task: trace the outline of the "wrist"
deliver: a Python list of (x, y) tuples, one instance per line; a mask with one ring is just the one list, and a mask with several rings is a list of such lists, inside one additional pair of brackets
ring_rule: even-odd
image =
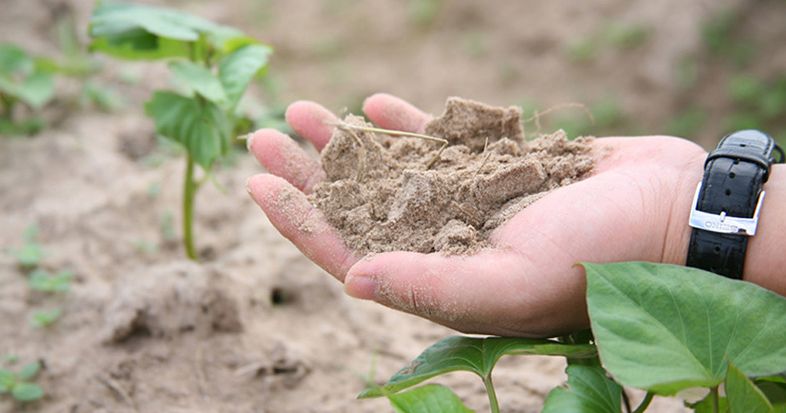
[(786, 257), (783, 239), (786, 234), (786, 217), (781, 212), (781, 206), (786, 205), (786, 165), (782, 164), (771, 165), (769, 181), (763, 185), (766, 196), (762, 205), (757, 233), (749, 240), (746, 259), (743, 274), (743, 279), (760, 285), (786, 296), (786, 277), (784, 273), (786, 266)]
[(663, 247), (662, 262), (670, 264), (685, 265), (692, 229), (688, 224), (692, 202), (697, 183), (701, 182), (704, 172), (704, 165), (707, 155), (706, 151), (697, 154), (685, 165), (679, 180), (675, 188)]

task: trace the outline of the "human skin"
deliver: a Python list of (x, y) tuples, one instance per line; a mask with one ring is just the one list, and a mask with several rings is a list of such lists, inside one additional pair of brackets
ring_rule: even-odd
[[(492, 233), (489, 247), (472, 256), (449, 256), (400, 251), (360, 257), (346, 247), (337, 231), (327, 224), (321, 212), (309, 204), (305, 194), (325, 176), (318, 162), (287, 136), (271, 128), (255, 132), (249, 139), (248, 148), (269, 173), (252, 176), (247, 183), (248, 190), (274, 226), (309, 258), (344, 284), (347, 294), (411, 313), (463, 332), (528, 337), (549, 337), (589, 327), (585, 298), (586, 277), (580, 262), (642, 261), (684, 264), (691, 231), (687, 224), (694, 190), (702, 175), (706, 151), (685, 139), (662, 136), (597, 138), (591, 143), (596, 164), (591, 176), (581, 181), (555, 190), (522, 211)], [(778, 206), (786, 205), (786, 167), (777, 164), (772, 168), (757, 234), (749, 243), (743, 278), (786, 296), (786, 255), (782, 251), (786, 231), (786, 216), (778, 213)], [(421, 132), (432, 117), (397, 97), (378, 93), (366, 99), (363, 110), (370, 120), (382, 128)], [(319, 151), (328, 143), (337, 117), (315, 102), (301, 101), (291, 104), (286, 113), (287, 123)]]

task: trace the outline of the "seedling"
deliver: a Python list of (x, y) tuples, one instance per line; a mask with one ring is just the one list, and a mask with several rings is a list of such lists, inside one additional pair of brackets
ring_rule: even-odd
[(30, 321), (33, 326), (40, 328), (45, 328), (50, 326), (56, 322), (62, 315), (62, 310), (58, 308), (47, 310), (38, 310), (33, 313)]
[(45, 270), (41, 269), (36, 269), (29, 275), (28, 282), (29, 287), (33, 290), (48, 293), (53, 293), (68, 292), (73, 278), (73, 273), (69, 271), (61, 271), (55, 274), (52, 274)]
[(231, 138), (241, 117), (235, 109), (249, 84), (255, 77), (264, 73), (272, 49), (237, 30), (174, 10), (143, 5), (99, 2), (91, 17), (89, 31), (92, 41), (90, 49), (122, 59), (137, 60), (150, 60), (167, 59), (174, 81), (183, 91), (158, 90), (145, 105), (145, 113), (154, 120), (157, 133), (183, 146), (187, 150), (182, 205), (183, 239), (187, 256), (194, 260), (198, 259), (193, 234), (193, 222), (196, 193), (205, 180), (196, 180), (197, 167), (201, 167), (207, 176), (217, 159), (227, 154), (231, 146)]
[(35, 225), (30, 225), (25, 230), (23, 236), (23, 245), (18, 249), (11, 249), (10, 252), (16, 259), (19, 267), (26, 271), (34, 268), (39, 265), (40, 262), (44, 255), (44, 251), (38, 242), (38, 227)]
[(41, 365), (38, 361), (25, 365), (17, 372), (7, 369), (0, 369), (0, 396), (8, 394), (15, 400), (23, 403), (35, 401), (43, 397), (44, 393), (42, 388), (31, 381), (40, 373)]
[[(773, 412), (786, 410), (786, 351), (783, 334), (786, 329), (786, 298), (747, 282), (726, 279), (697, 269), (661, 264), (628, 262), (609, 264), (583, 264), (587, 274), (587, 301), (593, 335), (578, 333), (558, 339), (544, 340), (492, 337), (448, 337), (430, 347), (381, 386), (369, 386), (359, 398), (388, 396), (397, 412), (424, 412), (423, 405), (446, 406), (442, 411), (470, 412), (452, 391), (443, 387), (415, 386), (434, 377), (454, 371), (469, 371), (480, 377), (486, 389), (491, 412), (499, 412), (500, 408), (491, 378), (494, 365), (502, 356), (535, 354), (566, 357), (568, 384), (551, 390), (546, 399), (543, 412), (644, 412), (654, 397), (672, 395), (689, 388), (703, 387), (709, 389), (708, 396), (699, 402), (686, 406), (701, 412)], [(643, 389), (648, 393), (635, 410), (629, 406), (624, 387)], [(721, 397), (720, 386), (726, 390)]]
[[(21, 134), (32, 134), (40, 130), (45, 122), (35, 113), (50, 101), (54, 94), (54, 81), (49, 67), (43, 59), (31, 55), (18, 46), (6, 43), (0, 43), (0, 134), (4, 135)], [(20, 106), (25, 106), (28, 112), (27, 116), (21, 116)]]

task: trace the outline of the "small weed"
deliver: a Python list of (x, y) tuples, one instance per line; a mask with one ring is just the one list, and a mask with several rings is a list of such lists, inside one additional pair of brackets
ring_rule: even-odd
[[(18, 46), (6, 43), (0, 43), (0, 134), (34, 134), (44, 127), (44, 121), (36, 113), (48, 103), (54, 95), (54, 80), (50, 63), (41, 58), (31, 55)], [(20, 117), (20, 106), (25, 106), (29, 114), (24, 117)]]
[(19, 267), (24, 270), (28, 271), (38, 266), (45, 254), (43, 249), (38, 242), (38, 227), (35, 225), (30, 225), (25, 230), (23, 236), (23, 245), (18, 249), (11, 249), (9, 253), (16, 258)]
[(438, 15), (442, 5), (442, 0), (408, 0), (408, 14), (410, 21), (419, 26), (426, 27), (432, 25)]
[(719, 13), (704, 23), (702, 27), (702, 37), (704, 42), (711, 54), (717, 57), (725, 59), (740, 67), (745, 66), (750, 62), (754, 55), (755, 51), (755, 45), (735, 35), (735, 30), (742, 17), (733, 10), (726, 10)]
[(57, 321), (62, 315), (62, 310), (58, 308), (53, 309), (45, 310), (38, 310), (33, 313), (30, 322), (34, 327), (43, 328), (49, 327)]
[(684, 137), (689, 139), (695, 136), (699, 132), (706, 122), (708, 115), (705, 111), (697, 107), (692, 107), (681, 112), (670, 121), (667, 127), (667, 133), (675, 136)]
[(645, 44), (651, 36), (652, 31), (649, 27), (641, 25), (631, 25), (611, 24), (584, 37), (568, 44), (566, 51), (570, 59), (577, 62), (586, 62), (591, 61), (598, 57), (602, 50), (615, 49), (626, 51), (635, 49)]
[(71, 282), (73, 278), (73, 273), (69, 271), (61, 271), (55, 274), (52, 274), (45, 270), (41, 269), (37, 269), (30, 273), (28, 280), (28, 286), (33, 290), (48, 293), (54, 293), (67, 292), (70, 290)]
[(14, 371), (7, 369), (0, 369), (0, 396), (8, 394), (15, 400), (22, 403), (32, 402), (38, 400), (43, 397), (44, 393), (43, 389), (33, 382), (33, 381), (39, 373), (41, 369), (41, 365), (38, 361), (24, 365), (19, 371)]

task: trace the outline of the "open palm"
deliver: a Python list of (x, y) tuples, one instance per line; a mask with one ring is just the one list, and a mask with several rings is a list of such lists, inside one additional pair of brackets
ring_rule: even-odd
[[(472, 256), (449, 256), (399, 251), (359, 257), (344, 245), (338, 232), (326, 223), (320, 211), (311, 206), (304, 195), (325, 176), (317, 160), (311, 157), (287, 136), (269, 128), (256, 132), (249, 141), (249, 149), (271, 174), (261, 174), (248, 179), (248, 190), (278, 230), (312, 260), (343, 282), (349, 295), (374, 301), (424, 317), (463, 332), (519, 336), (551, 336), (589, 326), (584, 296), (585, 281), (583, 269), (576, 263), (639, 260), (658, 262), (683, 263), (690, 232), (686, 224), (693, 190), (701, 177), (705, 153), (699, 146), (682, 139), (668, 137), (600, 138), (592, 142), (596, 166), (590, 178), (554, 191), (520, 212), (492, 233), (491, 246)], [(431, 117), (393, 95), (377, 94), (365, 100), (364, 111), (370, 120), (384, 128), (420, 132)], [(336, 117), (317, 103), (302, 101), (289, 106), (286, 117), (293, 129), (320, 150), (329, 142)]]

